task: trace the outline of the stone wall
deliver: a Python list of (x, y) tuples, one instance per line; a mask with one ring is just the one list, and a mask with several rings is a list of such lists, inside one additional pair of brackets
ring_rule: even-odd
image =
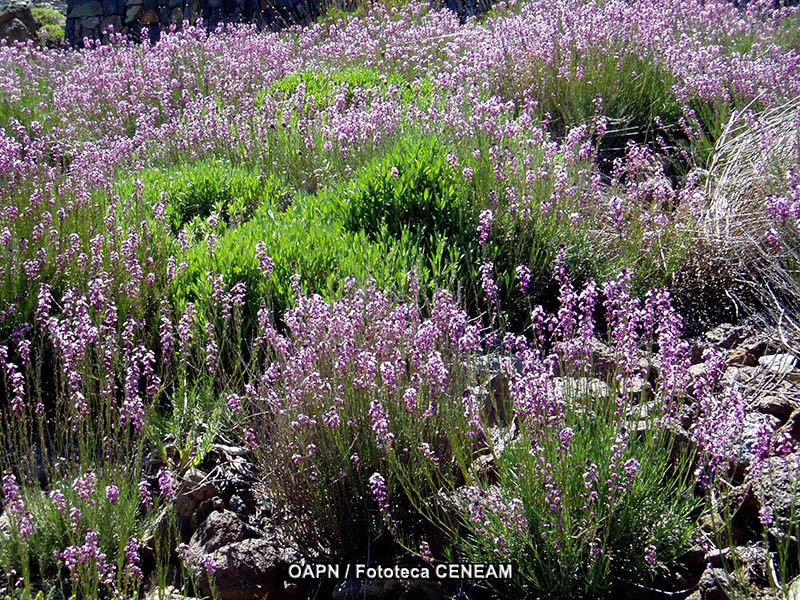
[[(207, 29), (213, 31), (220, 23), (254, 23), (261, 27), (277, 30), (292, 24), (308, 24), (322, 14), (331, 0), (68, 0), (65, 38), (70, 46), (84, 46), (84, 38), (106, 40), (108, 31), (132, 35), (137, 39), (143, 35), (154, 43), (158, 40), (161, 31), (173, 24), (179, 26), (185, 21), (195, 23), (201, 18)], [(446, 0), (446, 6), (459, 14), (462, 19), (484, 12), (491, 6), (491, 0)], [(354, 0), (335, 0), (340, 8), (347, 9), (347, 4)]]

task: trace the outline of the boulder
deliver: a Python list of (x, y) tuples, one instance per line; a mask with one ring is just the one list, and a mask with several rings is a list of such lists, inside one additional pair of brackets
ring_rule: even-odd
[(226, 510), (212, 512), (208, 517), (197, 529), (191, 537), (190, 548), (193, 555), (202, 555), (209, 554), (225, 546), (261, 536), (261, 532), (240, 520), (233, 512)]
[(17, 42), (24, 42), (31, 39), (35, 39), (37, 27), (31, 12), (31, 3), (27, 0), (0, 0), (0, 40), (6, 40), (10, 43)]
[(285, 567), (279, 552), (271, 541), (263, 539), (248, 539), (224, 546), (211, 554), (213, 561), (213, 571), (208, 574), (202, 564), (194, 564), (192, 570), (196, 577), (202, 594), (215, 597), (221, 600), (257, 600), (267, 597), (275, 597), (276, 590), (282, 590), (283, 586), (282, 580)]
[(240, 520), (232, 511), (212, 512), (193, 535), (189, 547), (188, 565), (203, 595), (211, 595), (222, 600), (252, 600), (283, 595), (283, 576), (286, 565), (285, 555), (273, 540), (264, 538), (261, 532)]

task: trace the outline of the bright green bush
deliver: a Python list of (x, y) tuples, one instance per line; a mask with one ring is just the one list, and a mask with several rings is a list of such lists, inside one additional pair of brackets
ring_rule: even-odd
[[(318, 71), (305, 71), (287, 76), (275, 82), (264, 94), (279, 100), (287, 100), (295, 96), (302, 85), (305, 97), (314, 100), (306, 109), (313, 107), (320, 111), (335, 102), (335, 94), (342, 90), (346, 92), (346, 100), (350, 103), (357, 88), (377, 92), (385, 92), (390, 85), (400, 88), (403, 100), (408, 104), (426, 100), (432, 95), (433, 85), (426, 79), (420, 87), (419, 82), (414, 86), (399, 74), (393, 73), (387, 75), (377, 70), (364, 67), (350, 67), (337, 70), (324, 72)], [(263, 98), (255, 104), (263, 104)]]
[(383, 157), (370, 164), (341, 191), (345, 227), (351, 231), (363, 231), (375, 240), (384, 229), (391, 237), (399, 238), (406, 229), (424, 245), (434, 238), (445, 238), (462, 248), (468, 246), (470, 239), (474, 237), (478, 206), (470, 201), (469, 190), (447, 162), (448, 148), (434, 137), (418, 140), (402, 140)]
[[(179, 304), (200, 299), (208, 300), (212, 292), (210, 274), (221, 275), (227, 287), (243, 281), (247, 290), (247, 304), (252, 315), (262, 303), (271, 307), (277, 316), (292, 305), (295, 294), (290, 280), (295, 273), (299, 275), (302, 290), (335, 298), (347, 277), (352, 276), (363, 282), (372, 278), (383, 288), (401, 290), (406, 288), (407, 273), (412, 270), (417, 272), (423, 286), (429, 285), (434, 265), (443, 265), (442, 248), (438, 252), (438, 262), (426, 261), (416, 247), (411, 236), (402, 234), (392, 245), (372, 240), (364, 233), (348, 231), (340, 222), (337, 208), (329, 202), (312, 197), (300, 197), (284, 213), (273, 207), (262, 207), (251, 221), (223, 233), (211, 248), (205, 241), (196, 242), (186, 253), (187, 268), (176, 282), (175, 291)], [(272, 263), (272, 273), (265, 273), (259, 261), (259, 244)]]
[(53, 9), (41, 7), (32, 7), (31, 12), (39, 33), (39, 42), (49, 47), (56, 48), (63, 46), (65, 37), (65, 31), (66, 19), (63, 14)]
[(136, 186), (133, 179), (140, 181), (144, 188), (143, 200), (146, 207), (152, 208), (158, 203), (163, 203), (166, 216), (173, 232), (176, 233), (195, 219), (203, 220), (214, 214), (228, 224), (234, 225), (247, 221), (261, 203), (275, 201), (281, 193), (281, 183), (276, 177), (262, 175), (258, 170), (239, 167), (222, 160), (207, 160), (196, 163), (176, 166), (165, 169), (149, 169), (136, 174), (135, 178), (129, 179), (120, 186), (122, 194), (133, 194)]

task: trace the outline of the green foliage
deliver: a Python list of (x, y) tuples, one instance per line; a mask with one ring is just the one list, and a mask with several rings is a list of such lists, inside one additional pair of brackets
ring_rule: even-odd
[[(311, 100), (308, 108), (312, 106), (320, 110), (332, 104), (338, 91), (345, 91), (347, 102), (351, 102), (356, 89), (376, 91), (384, 91), (390, 86), (397, 86), (405, 92), (403, 96), (405, 100), (412, 100), (415, 96), (410, 93), (410, 85), (402, 76), (392, 73), (387, 76), (379, 71), (364, 67), (349, 67), (344, 69), (324, 72), (316, 71), (305, 71), (287, 76), (277, 81), (264, 93), (279, 100), (286, 100), (295, 96), (302, 85), (304, 97)], [(428, 95), (432, 92), (432, 87), (427, 85)]]
[[(174, 234), (196, 219), (203, 220), (213, 214), (229, 225), (241, 224), (251, 218), (258, 206), (275, 201), (281, 195), (282, 185), (276, 177), (263, 175), (258, 170), (239, 167), (223, 160), (207, 160), (196, 163), (171, 167), (166, 169), (149, 169), (136, 174), (135, 178), (144, 185), (144, 195), (142, 199), (150, 209), (157, 203), (163, 201), (167, 218)], [(120, 185), (122, 195), (133, 194), (136, 186), (132, 178)]]
[(373, 239), (378, 239), (383, 232), (394, 238), (400, 238), (407, 230), (427, 251), (432, 240), (444, 239), (462, 249), (468, 249), (475, 234), (478, 206), (470, 201), (469, 190), (447, 162), (448, 148), (434, 137), (417, 140), (403, 139), (385, 156), (373, 162), (341, 190), (345, 227), (351, 231), (363, 231)]
[(32, 7), (31, 12), (35, 22), (40, 27), (46, 25), (63, 25), (65, 22), (65, 16), (56, 10), (44, 7)]
[[(430, 271), (410, 236), (404, 234), (392, 245), (369, 239), (363, 232), (350, 232), (340, 223), (337, 209), (331, 202), (313, 197), (300, 197), (283, 213), (272, 207), (262, 207), (250, 222), (228, 231), (221, 236), (212, 249), (203, 241), (197, 243), (186, 252), (187, 269), (176, 282), (175, 293), (179, 304), (202, 299), (206, 301), (212, 296), (210, 274), (222, 275), (227, 288), (241, 281), (246, 285), (248, 310), (252, 316), (262, 303), (270, 307), (279, 316), (292, 305), (295, 294), (290, 280), (295, 273), (301, 277), (301, 289), (335, 298), (346, 278), (352, 276), (363, 282), (373, 277), (381, 287), (400, 290), (405, 288), (407, 272), (416, 270), (424, 286), (429, 285)], [(271, 278), (266, 278), (259, 264), (255, 246), (263, 242), (266, 254), (273, 260), (274, 270)]]
[(63, 14), (53, 9), (41, 7), (32, 7), (31, 12), (39, 32), (39, 42), (50, 47), (59, 48), (64, 45), (66, 19)]
[(44, 24), (39, 29), (39, 42), (50, 47), (58, 48), (64, 46), (65, 37), (64, 26), (60, 24)]

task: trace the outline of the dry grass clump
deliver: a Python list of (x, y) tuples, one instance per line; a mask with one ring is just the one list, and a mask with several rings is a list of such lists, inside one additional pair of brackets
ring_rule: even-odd
[(697, 275), (708, 277), (695, 284), (716, 298), (727, 298), (717, 305), (723, 310), (733, 307), (737, 316), (759, 311), (782, 330), (784, 341), (796, 337), (800, 329), (800, 236), (796, 210), (783, 220), (776, 215), (775, 204), (780, 199), (785, 206), (797, 205), (797, 175), (800, 164), (800, 97), (757, 117), (747, 110), (734, 114), (717, 142), (707, 181), (708, 208), (698, 220), (694, 247), (686, 266)]

